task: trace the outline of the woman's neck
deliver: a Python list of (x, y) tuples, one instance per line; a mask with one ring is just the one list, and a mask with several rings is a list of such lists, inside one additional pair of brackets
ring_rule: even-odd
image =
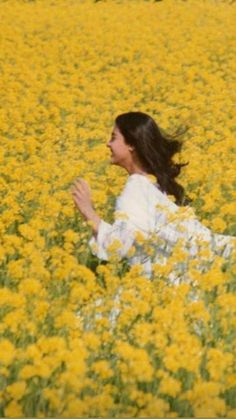
[(136, 154), (134, 153), (129, 159), (125, 161), (125, 165), (124, 163), (123, 166), (129, 174), (129, 175), (136, 174), (148, 175), (148, 174), (142, 167), (142, 165), (138, 158)]
[(143, 176), (148, 176), (148, 173), (141, 170), (136, 170), (131, 172), (130, 171), (129, 175), (136, 174), (145, 175)]
[(135, 164), (134, 164), (132, 165), (128, 168), (126, 170), (128, 171), (129, 175), (136, 174), (146, 175), (147, 177), (148, 173), (139, 166)]

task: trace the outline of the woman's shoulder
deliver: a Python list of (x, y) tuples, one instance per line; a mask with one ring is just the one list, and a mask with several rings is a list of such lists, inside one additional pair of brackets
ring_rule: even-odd
[(176, 211), (179, 207), (168, 197), (167, 193), (163, 192), (160, 188), (159, 184), (153, 179), (155, 177), (150, 178), (149, 176), (144, 175), (135, 173), (135, 174), (130, 175), (126, 183), (124, 190), (125, 193), (133, 193), (130, 191), (139, 191), (139, 196), (142, 192), (149, 200), (151, 198), (153, 202), (159, 203), (172, 209)]
[(131, 174), (127, 179), (123, 189), (119, 197), (119, 198), (124, 199), (133, 199), (131, 198), (137, 199), (141, 198), (146, 192), (146, 186), (147, 186), (145, 182), (144, 176), (136, 174)]
[(137, 200), (140, 199), (144, 200), (146, 196), (147, 197), (152, 194), (150, 187), (151, 185), (149, 180), (143, 175), (134, 173), (136, 174), (130, 174), (124, 186), (121, 196), (125, 196), (127, 198), (132, 198), (132, 197)]
[(152, 180), (150, 180), (148, 176), (142, 174), (136, 173), (130, 175), (129, 176), (125, 185), (125, 189), (129, 189), (137, 187), (138, 188), (142, 188), (146, 190), (148, 186), (151, 186), (158, 190), (159, 186), (159, 185)]
[(160, 214), (160, 212), (166, 211), (176, 212), (179, 207), (169, 198), (167, 194), (162, 192), (155, 183), (146, 176), (138, 174), (131, 174), (128, 178), (122, 192), (119, 196), (116, 201), (116, 211), (122, 211), (136, 217), (138, 214), (139, 218), (148, 216), (150, 219), (150, 216), (156, 214)]
[(146, 176), (136, 173), (129, 175), (125, 185), (125, 187), (129, 187), (131, 184), (133, 188), (134, 185), (144, 185), (146, 181), (147, 181)]

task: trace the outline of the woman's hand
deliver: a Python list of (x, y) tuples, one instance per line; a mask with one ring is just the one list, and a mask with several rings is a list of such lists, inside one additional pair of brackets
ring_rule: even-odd
[(82, 215), (83, 217), (87, 219), (87, 217), (91, 212), (92, 208), (93, 209), (92, 205), (91, 194), (90, 189), (87, 183), (87, 182), (82, 179), (77, 179), (74, 183), (71, 189), (72, 195), (76, 206)]
[(81, 214), (87, 221), (92, 221), (93, 228), (94, 232), (97, 232), (98, 226), (100, 219), (96, 213), (92, 205), (91, 192), (89, 186), (85, 180), (81, 179), (77, 179), (79, 180), (76, 180), (71, 188), (71, 190), (74, 202)]

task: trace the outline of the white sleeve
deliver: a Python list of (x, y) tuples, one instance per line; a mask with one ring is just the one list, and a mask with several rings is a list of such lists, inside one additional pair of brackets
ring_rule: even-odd
[(90, 239), (89, 244), (93, 254), (99, 258), (103, 260), (108, 260), (112, 252), (111, 245), (114, 244), (116, 248), (117, 253), (121, 258), (125, 256), (132, 245), (134, 240), (134, 231), (128, 223), (121, 220), (116, 220), (114, 224), (109, 224), (102, 220), (101, 220), (98, 227), (98, 231), (96, 239), (94, 236)]
[(109, 260), (109, 246), (113, 244), (117, 243), (117, 252), (121, 258), (125, 256), (132, 245), (134, 243), (135, 231), (140, 231), (144, 233), (148, 230), (148, 223), (147, 204), (145, 198), (145, 192), (137, 179), (130, 179), (127, 183), (123, 192), (116, 202), (116, 214), (118, 217), (113, 224), (109, 224), (102, 220), (99, 224), (98, 229), (97, 237), (92, 237), (89, 242), (89, 245), (93, 253), (99, 258), (105, 260)]

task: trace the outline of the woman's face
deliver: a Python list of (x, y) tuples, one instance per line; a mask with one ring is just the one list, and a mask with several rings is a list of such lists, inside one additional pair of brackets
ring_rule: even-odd
[(132, 161), (133, 157), (133, 147), (125, 143), (124, 137), (123, 136), (116, 125), (114, 125), (111, 135), (111, 137), (107, 144), (107, 147), (110, 148), (111, 152), (111, 158), (110, 162), (113, 164), (118, 165), (124, 168), (128, 167)]

